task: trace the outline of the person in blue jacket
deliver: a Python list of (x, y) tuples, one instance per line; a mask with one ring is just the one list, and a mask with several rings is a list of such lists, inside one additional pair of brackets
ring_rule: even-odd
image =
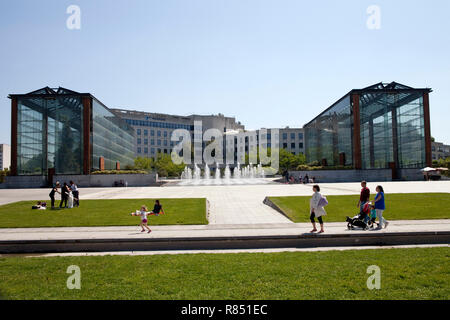
[(385, 228), (388, 226), (389, 222), (385, 219), (383, 217), (383, 213), (385, 209), (385, 200), (383, 187), (380, 185), (376, 187), (377, 194), (374, 201), (376, 213), (379, 220), (378, 230), (382, 228), (383, 224)]

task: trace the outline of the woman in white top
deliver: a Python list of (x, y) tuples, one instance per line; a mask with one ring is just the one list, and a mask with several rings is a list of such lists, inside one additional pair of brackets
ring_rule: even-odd
[(74, 197), (73, 196), (72, 190), (69, 187), (68, 200), (68, 208), (73, 208)]
[(312, 233), (317, 231), (315, 220), (315, 218), (317, 218), (321, 227), (321, 229), (318, 233), (323, 233), (324, 232), (322, 216), (326, 216), (326, 212), (323, 207), (324, 206), (319, 206), (319, 203), (322, 197), (320, 193), (320, 188), (318, 185), (314, 185), (313, 188), (314, 193), (311, 199), (310, 200), (310, 219), (313, 226), (313, 230), (309, 231)]

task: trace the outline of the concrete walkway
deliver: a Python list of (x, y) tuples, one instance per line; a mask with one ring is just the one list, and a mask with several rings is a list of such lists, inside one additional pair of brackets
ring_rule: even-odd
[(141, 233), (139, 227), (61, 228), (3, 229), (0, 235), (0, 254), (23, 253), (91, 252), (149, 251), (168, 250), (206, 250), (274, 248), (300, 248), (364, 246), (414, 245), (423, 244), (450, 244), (450, 220), (424, 220), (422, 221), (392, 221), (387, 229), (375, 231), (347, 230), (345, 223), (328, 223), (324, 234), (309, 233), (311, 226), (305, 223), (257, 224), (189, 226), (154, 226), (152, 234)]
[[(182, 226), (153, 226), (150, 234), (140, 232), (140, 227), (127, 226), (121, 227), (82, 227), (60, 228), (25, 228), (1, 229), (0, 241), (57, 240), (106, 239), (181, 239), (215, 238), (220, 237), (226, 238), (241, 237), (286, 236), (304, 235), (321, 236), (310, 234), (311, 224), (307, 223), (295, 223), (283, 224), (258, 224), (250, 225), (246, 224), (232, 225), (204, 225)], [(326, 223), (324, 236), (356, 235), (365, 234), (375, 235), (391, 233), (449, 232), (450, 232), (450, 219), (442, 219), (438, 220), (403, 220), (391, 221), (388, 228), (380, 230), (348, 230), (345, 223)]]

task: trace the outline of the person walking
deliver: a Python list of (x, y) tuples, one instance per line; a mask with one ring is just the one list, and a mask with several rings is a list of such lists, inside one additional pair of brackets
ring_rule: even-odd
[(322, 196), (320, 193), (320, 188), (318, 185), (314, 185), (313, 190), (314, 194), (310, 200), (310, 219), (313, 226), (313, 230), (309, 231), (312, 233), (317, 231), (315, 219), (316, 217), (318, 220), (321, 228), (318, 233), (322, 233), (324, 232), (323, 221), (322, 217), (326, 215), (326, 212), (323, 207), (320, 203), (322, 198)]
[(370, 200), (370, 190), (367, 186), (367, 182), (362, 180), (361, 185), (362, 188), (360, 194), (360, 198), (357, 206), (360, 210), (360, 212), (363, 212), (364, 205)]
[(67, 208), (68, 194), (69, 193), (68, 186), (66, 182), (64, 182), (63, 186), (61, 188), (61, 201), (59, 207), (60, 208), (62, 208), (64, 202), (64, 207)]
[(384, 191), (383, 187), (380, 185), (376, 187), (377, 194), (374, 200), (375, 207), (377, 218), (378, 216), (379, 222), (378, 227), (375, 229), (379, 230), (382, 229), (383, 223), (386, 229), (389, 223), (386, 219), (383, 218), (383, 213), (385, 209), (385, 202)]
[(51, 209), (54, 209), (55, 207), (55, 193), (61, 193), (58, 190), (58, 189), (60, 186), (59, 182), (57, 181), (55, 185), (52, 188), (51, 193), (50, 191), (49, 196), (51, 200)]
[(74, 201), (73, 206), (75, 207), (79, 207), (79, 191), (77, 185), (72, 181), (70, 181), (70, 187), (72, 191)]

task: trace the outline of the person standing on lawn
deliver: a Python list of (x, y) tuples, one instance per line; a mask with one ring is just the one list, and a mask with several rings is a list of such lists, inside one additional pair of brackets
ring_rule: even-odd
[(367, 182), (362, 180), (361, 185), (362, 188), (360, 194), (360, 198), (357, 206), (360, 210), (360, 212), (362, 212), (365, 204), (370, 201), (370, 190), (371, 189), (367, 188)]
[(79, 207), (79, 191), (77, 185), (72, 181), (70, 181), (70, 188), (71, 188), (74, 200), (73, 206), (75, 207)]
[(382, 229), (383, 223), (386, 229), (389, 223), (389, 222), (383, 218), (383, 212), (385, 209), (385, 204), (384, 191), (383, 187), (380, 185), (376, 187), (377, 194), (374, 201), (376, 213), (379, 220), (379, 223), (377, 228), (375, 229), (379, 230)]
[(313, 230), (309, 231), (312, 233), (317, 231), (315, 220), (315, 218), (317, 218), (319, 222), (321, 229), (318, 233), (323, 233), (324, 231), (322, 216), (326, 216), (326, 212), (324, 208), (320, 204), (321, 198), (322, 200), (322, 196), (320, 193), (320, 188), (318, 185), (314, 185), (313, 190), (314, 194), (310, 200), (310, 219), (313, 226)]
[(52, 188), (51, 193), (50, 191), (49, 196), (51, 200), (51, 209), (54, 209), (55, 207), (55, 193), (61, 193), (58, 190), (58, 189), (60, 186), (59, 182), (57, 181), (55, 185)]
[(66, 182), (64, 182), (63, 186), (61, 188), (61, 201), (59, 207), (60, 208), (62, 208), (64, 202), (64, 207), (67, 208), (67, 204), (68, 198), (69, 190), (68, 186)]

